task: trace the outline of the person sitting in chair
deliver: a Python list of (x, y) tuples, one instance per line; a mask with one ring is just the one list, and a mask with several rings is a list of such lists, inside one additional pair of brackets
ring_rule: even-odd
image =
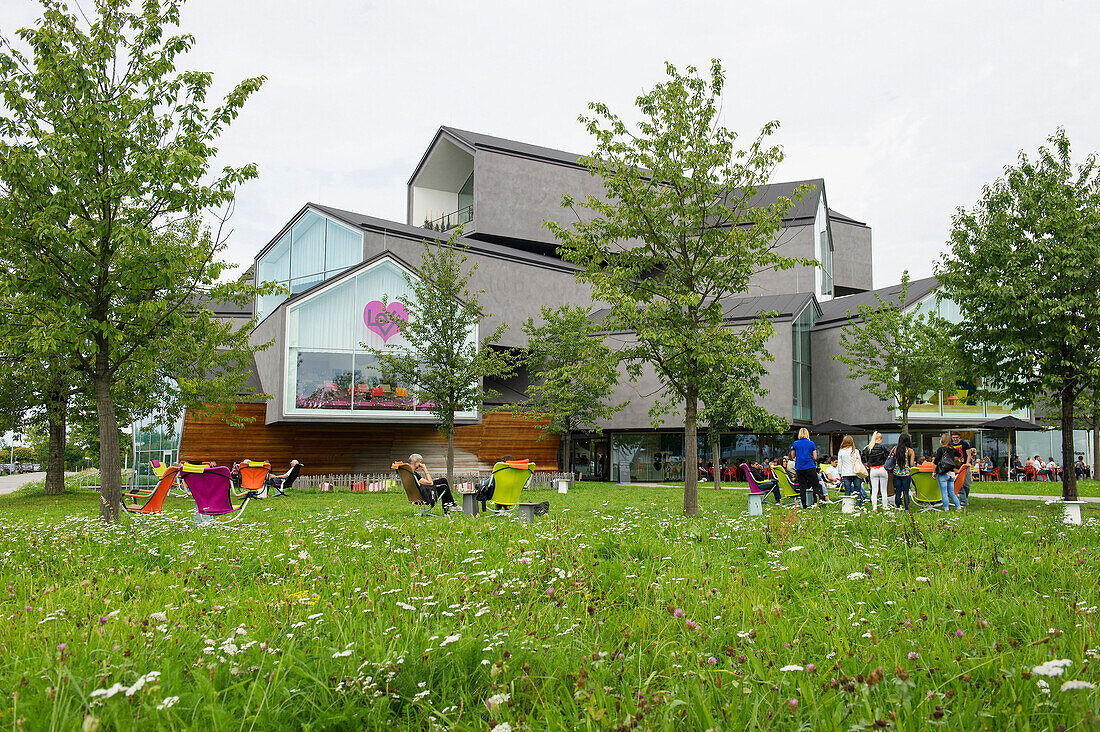
[(284, 473), (280, 475), (269, 475), (266, 482), (272, 487), (276, 489), (278, 495), (285, 495), (284, 491), (284, 487), (289, 487), (298, 474), (300, 470), (300, 462), (296, 459), (292, 459), (288, 470)]
[[(480, 483), (475, 498), (480, 504), (482, 513), (486, 511), (486, 502), (491, 500), (495, 490), (494, 475), (492, 474)], [(513, 455), (506, 455), (501, 458), (499, 462), (506, 463), (515, 459)]]
[(447, 479), (442, 477), (433, 479), (423, 462), (422, 455), (414, 453), (409, 457), (409, 464), (419, 484), (431, 488), (433, 496), (431, 507), (442, 499), (444, 513), (449, 513), (456, 505)]
[(752, 461), (749, 465), (749, 469), (760, 490), (770, 492), (777, 504), (781, 504), (781, 494), (779, 485), (776, 479), (767, 477), (764, 467), (758, 461)]

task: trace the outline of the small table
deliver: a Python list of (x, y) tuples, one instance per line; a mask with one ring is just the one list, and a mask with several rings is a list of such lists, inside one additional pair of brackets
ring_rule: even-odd
[(847, 514), (855, 513), (856, 503), (856, 495), (844, 495), (841, 497), (842, 505), (842, 513)]
[(462, 506), (463, 514), (470, 516), (477, 516), (479, 513), (479, 504), (475, 492), (465, 492), (461, 494), (462, 496)]
[(528, 523), (532, 521), (534, 517), (534, 510), (537, 504), (529, 503), (519, 503), (515, 505), (517, 520)]
[(749, 493), (748, 498), (748, 509), (749, 515), (762, 515), (763, 511), (762, 506), (764, 497), (768, 493)]

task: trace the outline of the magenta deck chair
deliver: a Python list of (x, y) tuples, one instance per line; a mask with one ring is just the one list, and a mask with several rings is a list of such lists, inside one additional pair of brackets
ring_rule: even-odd
[(747, 464), (742, 464), (741, 467), (746, 477), (750, 489), (750, 493), (757, 494), (769, 494), (770, 492), (760, 488), (749, 467)]
[(228, 523), (240, 518), (250, 499), (245, 500), (240, 507), (234, 508), (231, 501), (232, 482), (230, 469), (226, 466), (218, 466), (214, 467), (184, 463), (180, 472), (196, 503), (197, 522), (201, 522), (203, 517), (210, 517), (205, 520), (213, 520), (213, 517), (234, 514), (232, 518), (221, 523)]

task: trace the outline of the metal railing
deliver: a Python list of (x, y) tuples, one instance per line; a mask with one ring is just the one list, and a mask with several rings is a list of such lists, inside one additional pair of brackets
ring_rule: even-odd
[(472, 204), (453, 212), (427, 222), (427, 228), (439, 231), (447, 231), (460, 225), (468, 223), (473, 220), (473, 206)]

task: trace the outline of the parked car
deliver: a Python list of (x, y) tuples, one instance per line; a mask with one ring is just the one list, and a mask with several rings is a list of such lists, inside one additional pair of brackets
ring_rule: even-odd
[(14, 464), (0, 464), (0, 475), (9, 475), (13, 472)]

